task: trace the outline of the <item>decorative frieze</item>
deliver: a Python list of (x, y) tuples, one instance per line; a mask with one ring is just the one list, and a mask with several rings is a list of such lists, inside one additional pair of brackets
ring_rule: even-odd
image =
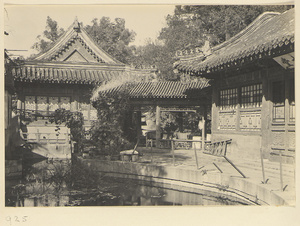
[(289, 132), (288, 135), (288, 139), (289, 149), (295, 149), (295, 132)]
[(240, 114), (240, 129), (243, 131), (257, 131), (261, 130), (261, 110), (256, 110), (258, 111), (241, 111)]
[(222, 130), (235, 130), (236, 128), (236, 111), (229, 111), (227, 112), (219, 112), (219, 129)]
[(284, 140), (285, 142), (285, 132), (283, 131), (272, 131), (272, 148), (282, 148), (284, 149), (285, 144)]

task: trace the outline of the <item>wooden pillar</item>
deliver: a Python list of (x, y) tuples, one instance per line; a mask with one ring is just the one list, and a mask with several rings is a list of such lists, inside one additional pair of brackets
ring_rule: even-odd
[(288, 74), (283, 73), (285, 85), (284, 90), (285, 88), (285, 129), (284, 127), (285, 133), (285, 141), (284, 139), (285, 145), (284, 143), (285, 151), (285, 155), (288, 152), (289, 144), (288, 124), (289, 122), (289, 110), (290, 106), (289, 99), (289, 93), (290, 89), (289, 78)]
[(178, 113), (179, 117), (178, 122), (179, 126), (178, 124), (179, 128), (179, 132), (183, 132), (184, 128), (183, 123), (183, 112), (180, 112)]
[(206, 130), (205, 122), (205, 118), (206, 117), (202, 116), (203, 127), (202, 132), (202, 140), (201, 145), (202, 143), (201, 148), (204, 152), (205, 146), (205, 128)]
[(269, 154), (272, 140), (271, 139), (271, 131), (272, 111), (272, 106), (270, 103), (271, 94), (271, 90), (269, 87), (270, 85), (268, 79), (268, 70), (264, 70), (260, 73), (262, 73), (262, 94), (263, 94), (262, 98), (261, 119), (261, 133), (262, 139), (261, 144), (262, 154), (263, 158), (266, 158)]
[(17, 101), (17, 109), (20, 110), (22, 109), (22, 102), (19, 98)]
[(218, 130), (219, 120), (219, 116), (218, 118), (219, 112), (219, 93), (218, 82), (215, 81), (213, 85), (212, 100), (211, 118), (211, 132), (213, 137), (214, 133), (214, 132)]
[(161, 135), (161, 111), (160, 106), (156, 106), (156, 147), (159, 147), (159, 142)]
[(141, 111), (136, 111), (135, 114), (136, 126), (137, 140), (140, 140), (141, 132), (142, 134), (141, 123)]
[(203, 125), (202, 132), (202, 137), (201, 148), (204, 152), (205, 146), (205, 142), (206, 138), (205, 140), (206, 132), (206, 118), (207, 110), (205, 105), (203, 106), (202, 117), (202, 121)]

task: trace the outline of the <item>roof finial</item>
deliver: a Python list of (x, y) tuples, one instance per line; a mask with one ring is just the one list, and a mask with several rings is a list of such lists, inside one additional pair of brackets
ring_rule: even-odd
[(78, 19), (76, 15), (73, 25), (74, 23), (73, 29), (78, 32), (80, 32), (80, 22), (79, 24)]

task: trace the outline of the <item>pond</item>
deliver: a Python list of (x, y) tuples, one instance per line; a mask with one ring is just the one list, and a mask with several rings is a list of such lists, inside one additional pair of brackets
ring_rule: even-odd
[[(45, 206), (145, 206), (168, 205), (246, 205), (246, 203), (236, 198), (230, 198), (223, 196), (205, 192), (193, 191), (183, 191), (179, 189), (172, 189), (166, 188), (161, 184), (148, 181), (110, 177), (105, 175), (97, 175), (75, 162), (76, 167), (74, 169), (74, 163), (70, 164), (65, 162), (51, 163), (44, 161), (31, 167), (24, 175), (21, 181), (6, 181), (6, 206), (22, 207)], [(73, 176), (69, 173), (73, 171)]]

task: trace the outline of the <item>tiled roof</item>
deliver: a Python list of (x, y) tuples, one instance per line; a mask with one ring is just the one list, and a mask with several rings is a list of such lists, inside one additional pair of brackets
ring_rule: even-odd
[(63, 54), (68, 51), (70, 47), (74, 44), (77, 39), (81, 44), (93, 58), (95, 58), (97, 62), (110, 64), (125, 65), (118, 61), (111, 56), (102, 49), (99, 46), (82, 27), (76, 18), (73, 23), (63, 35), (55, 42), (44, 52), (40, 53), (39, 55), (34, 58), (34, 60), (47, 62), (51, 61), (55, 61)]
[(272, 56), (272, 50), (280, 48), (287, 48), (291, 53), (294, 49), (294, 34), (295, 30), (294, 23), (295, 19), (294, 14), (294, 8), (281, 14), (268, 12), (261, 15), (242, 31), (227, 41), (212, 48), (212, 54), (208, 56), (203, 60), (199, 57), (185, 58), (175, 62), (174, 67), (181, 71), (193, 73), (208, 73), (213, 70), (220, 69), (226, 64), (233, 64), (248, 57), (250, 58), (255, 55), (259, 58), (268, 57)]
[(12, 67), (12, 71), (15, 81), (24, 82), (56, 83), (79, 84), (101, 84), (115, 78), (125, 77), (131, 76), (132, 79), (141, 78), (152, 77), (155, 73), (157, 69), (152, 67), (139, 69), (132, 66), (126, 65), (116, 60), (99, 47), (96, 42), (92, 39), (79, 23), (76, 19), (69, 28), (56, 42), (52, 44), (46, 52), (40, 54), (33, 59), (25, 61), (23, 65)]
[(38, 63), (34, 61), (28, 61), (21, 65), (15, 65), (10, 67), (13, 76), (15, 81), (24, 82), (54, 83), (81, 84), (95, 84), (95, 85), (115, 79), (127, 78), (131, 80), (146, 81), (155, 76), (155, 69), (150, 68), (148, 69), (138, 69), (133, 67), (122, 65), (109, 65), (107, 64), (103, 65), (88, 63), (83, 64), (58, 62)]
[[(200, 96), (194, 95), (192, 94), (194, 93), (203, 89), (210, 86), (208, 80), (204, 80), (202, 81), (186, 83), (183, 83), (175, 81), (150, 82), (140, 82), (132, 85), (130, 88), (129, 94), (131, 98), (148, 98), (152, 99), (161, 98), (179, 98), (184, 99), (192, 96), (192, 97), (196, 98)], [(114, 93), (120, 90), (122, 86), (119, 86), (102, 92), (109, 93)]]
[(100, 84), (104, 81), (110, 80), (114, 77), (120, 76), (126, 72), (119, 70), (114, 70), (110, 69), (108, 70), (92, 69), (74, 68), (70, 68), (62, 67), (64, 68), (54, 67), (44, 67), (28, 66), (24, 66), (12, 67), (12, 73), (15, 79), (15, 81), (28, 82), (56, 83), (81, 84)]

